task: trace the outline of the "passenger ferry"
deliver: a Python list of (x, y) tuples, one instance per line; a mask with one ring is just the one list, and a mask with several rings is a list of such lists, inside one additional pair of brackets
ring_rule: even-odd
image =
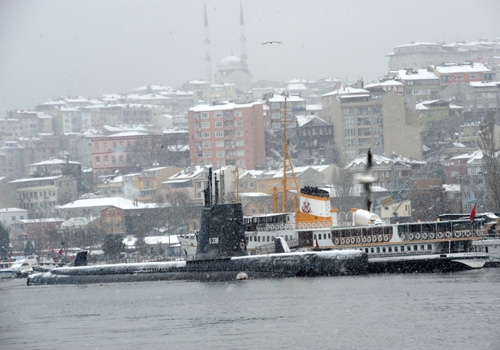
[[(490, 260), (486, 250), (474, 243), (482, 238), (484, 233), (482, 220), (472, 221), (467, 219), (457, 220), (435, 221), (389, 224), (383, 224), (377, 215), (364, 210), (357, 210), (354, 214), (354, 226), (346, 227), (331, 228), (331, 238), (325, 239), (324, 235), (317, 237), (320, 247), (330, 249), (359, 249), (365, 251), (368, 255), (370, 272), (405, 272), (448, 271), (481, 268)], [(317, 235), (313, 233), (313, 240)]]

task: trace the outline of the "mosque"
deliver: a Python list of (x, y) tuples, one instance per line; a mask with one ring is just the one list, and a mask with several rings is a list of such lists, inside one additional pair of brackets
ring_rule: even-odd
[(233, 84), (237, 90), (237, 94), (241, 94), (252, 90), (252, 75), (248, 69), (246, 52), (245, 48), (246, 40), (244, 26), (243, 8), (240, 2), (240, 34), (241, 56), (239, 57), (233, 55), (226, 57), (219, 63), (218, 68), (213, 80), (212, 81), (211, 66), (211, 60), (209, 46), (210, 43), (208, 25), (208, 20), (205, 6), (204, 20), (205, 36), (205, 50), (206, 78), (208, 82), (218, 84)]

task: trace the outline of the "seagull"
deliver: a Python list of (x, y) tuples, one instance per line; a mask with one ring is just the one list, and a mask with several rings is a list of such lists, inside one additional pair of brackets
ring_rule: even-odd
[(269, 41), (267, 42), (260, 43), (263, 45), (270, 44), (283, 44), (282, 42), (278, 41)]
[(356, 179), (358, 183), (363, 184), (363, 187), (367, 196), (367, 210), (370, 211), (372, 203), (371, 198), (371, 184), (376, 181), (375, 177), (371, 174), (371, 170), (373, 163), (373, 159), (371, 151), (371, 149), (368, 150), (367, 159), (367, 163), (364, 174)]

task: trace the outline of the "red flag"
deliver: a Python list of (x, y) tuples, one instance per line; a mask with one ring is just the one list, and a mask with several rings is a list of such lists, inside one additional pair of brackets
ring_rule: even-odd
[(61, 248), (58, 253), (60, 255), (64, 254), (63, 253), (63, 249)]
[(475, 207), (476, 206), (475, 204), (471, 211), (470, 217), (470, 221), (474, 221), (475, 215), (476, 214)]
[(319, 243), (317, 237), (316, 240), (316, 248), (319, 248)]

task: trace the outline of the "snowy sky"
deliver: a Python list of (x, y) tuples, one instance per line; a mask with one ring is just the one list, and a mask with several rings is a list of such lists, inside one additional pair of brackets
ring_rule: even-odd
[[(205, 78), (203, 15), (203, 0), (150, 0), (146, 1), (116, 0), (0, 0), (0, 117), (4, 116), (6, 109), (31, 109), (37, 104), (61, 95), (83, 95), (87, 97), (96, 97), (106, 93), (128, 92), (137, 87), (149, 84), (159, 84), (177, 87), (185, 81)], [(458, 40), (473, 41), (479, 38), (492, 39), (500, 35), (500, 0), (423, 0), (419, 1), (389, 0), (344, 1), (336, 0), (243, 0), (249, 69), (255, 79), (288, 80), (294, 78), (316, 79), (330, 77), (353, 81), (362, 76), (367, 83), (387, 73), (388, 60), (385, 55), (393, 51), (393, 47), (415, 41), (429, 41), (452, 42)], [(205, 0), (210, 28), (212, 74), (223, 57), (232, 54), (240, 56), (239, 29), (239, 0)], [(284, 45), (261, 45), (261, 41), (281, 40)]]

